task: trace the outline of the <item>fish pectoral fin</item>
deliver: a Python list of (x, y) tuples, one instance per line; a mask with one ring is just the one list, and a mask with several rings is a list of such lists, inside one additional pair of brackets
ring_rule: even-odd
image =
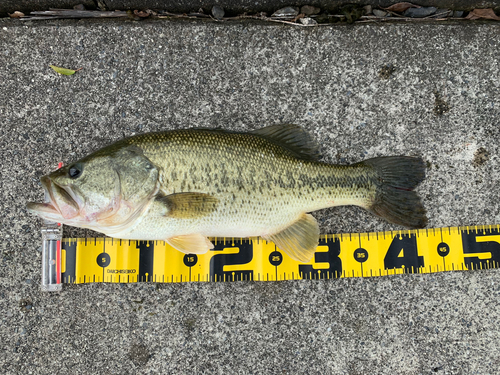
[(263, 237), (265, 239), (273, 242), (277, 247), (283, 251), (293, 259), (302, 262), (309, 262), (313, 256), (318, 245), (319, 237), (319, 227), (316, 220), (312, 215), (303, 213), (297, 221), (285, 229), (278, 233)]
[(192, 192), (187, 192), (185, 193), (177, 193), (168, 195), (164, 195), (156, 197), (155, 200), (164, 205), (167, 210), (164, 216), (181, 219), (190, 219), (204, 217), (216, 210), (219, 200), (216, 198), (208, 194)]
[(179, 251), (186, 254), (204, 254), (209, 250), (215, 248), (211, 241), (208, 240), (208, 238), (200, 234), (190, 234), (188, 235), (183, 235), (170, 238), (166, 240), (167, 243)]

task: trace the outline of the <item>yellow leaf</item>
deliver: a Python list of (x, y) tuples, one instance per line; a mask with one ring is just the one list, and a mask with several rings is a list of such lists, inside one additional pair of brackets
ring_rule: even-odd
[(79, 69), (75, 70), (58, 67), (53, 65), (49, 65), (54, 71), (60, 74), (65, 75), (72, 75), (77, 71), (81, 69)]

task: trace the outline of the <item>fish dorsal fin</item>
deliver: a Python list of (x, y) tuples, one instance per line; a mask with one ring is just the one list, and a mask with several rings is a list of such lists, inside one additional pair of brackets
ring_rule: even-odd
[(165, 241), (179, 251), (186, 254), (204, 254), (209, 250), (214, 248), (214, 245), (204, 236), (200, 234), (191, 234), (187, 235), (183, 235), (170, 238)]
[(262, 128), (251, 132), (253, 134), (259, 135), (273, 141), (295, 153), (299, 158), (307, 160), (318, 160), (320, 156), (319, 153), (319, 146), (311, 136), (311, 135), (298, 125), (292, 124), (278, 124)]
[(303, 213), (297, 221), (282, 231), (272, 235), (264, 236), (265, 239), (273, 242), (277, 247), (283, 251), (293, 259), (302, 262), (309, 262), (313, 256), (318, 245), (319, 237), (319, 227), (316, 220), (312, 215)]
[(187, 192), (185, 193), (177, 193), (164, 196), (160, 196), (156, 197), (156, 201), (162, 203), (167, 209), (165, 216), (181, 219), (191, 219), (206, 216), (216, 210), (218, 203), (218, 199), (208, 194), (191, 192)]

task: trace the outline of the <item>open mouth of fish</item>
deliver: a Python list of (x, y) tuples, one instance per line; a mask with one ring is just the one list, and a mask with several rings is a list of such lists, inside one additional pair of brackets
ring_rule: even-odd
[(53, 182), (48, 176), (43, 176), (40, 181), (45, 192), (45, 202), (41, 203), (29, 202), (27, 205), (27, 209), (45, 219), (55, 221), (60, 221), (73, 218), (78, 215), (80, 208), (75, 196), (74, 196), (69, 188), (62, 187)]

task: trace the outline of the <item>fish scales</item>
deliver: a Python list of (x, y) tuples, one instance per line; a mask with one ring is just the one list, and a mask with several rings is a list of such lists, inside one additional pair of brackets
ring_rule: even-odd
[(96, 230), (116, 238), (143, 240), (165, 240), (175, 248), (186, 253), (203, 253), (213, 246), (206, 237), (241, 237), (260, 236), (273, 242), (295, 260), (306, 261), (312, 257), (318, 242), (319, 230), (317, 222), (308, 212), (339, 205), (357, 205), (398, 224), (410, 227), (422, 227), (426, 225), (425, 209), (414, 189), (425, 177), (425, 168), (422, 158), (401, 156), (373, 158), (351, 165), (331, 165), (318, 160), (317, 146), (306, 132), (296, 125), (275, 125), (248, 133), (229, 132), (217, 129), (187, 129), (144, 134), (124, 139), (91, 154), (42, 178), (42, 184), (50, 197), (50, 203), (28, 203), (29, 210), (47, 219)]
[[(209, 236), (259, 236), (281, 229), (304, 211), (308, 212), (336, 205), (355, 204), (365, 206), (375, 194), (375, 187), (370, 178), (373, 174), (369, 166), (337, 166), (319, 162), (299, 159), (285, 148), (262, 137), (251, 134), (205, 131), (180, 130), (176, 131), (150, 134), (133, 138), (128, 141), (142, 149), (146, 157), (160, 168), (161, 191), (166, 195), (193, 191), (212, 195), (220, 200), (217, 210), (207, 217), (193, 219), (189, 226), (181, 220), (162, 220), (154, 216), (144, 226), (145, 231), (157, 226), (159, 239), (164, 239), (167, 228), (176, 232), (188, 233), (194, 225), (198, 225), (200, 233)], [(130, 236), (138, 236), (141, 229), (137, 228)]]

